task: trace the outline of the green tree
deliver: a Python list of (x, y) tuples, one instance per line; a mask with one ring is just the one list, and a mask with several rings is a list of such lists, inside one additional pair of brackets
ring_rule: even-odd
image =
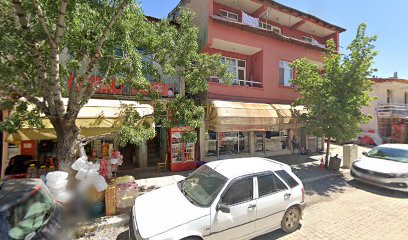
[[(211, 76), (230, 77), (226, 73), (226, 66), (221, 64), (219, 55), (208, 55), (199, 53), (197, 39), (198, 30), (192, 24), (194, 14), (183, 11), (176, 25), (167, 20), (151, 21), (145, 17), (137, 1), (126, 0), (4, 0), (0, 2), (0, 79), (0, 95), (4, 97), (15, 93), (25, 98), (35, 109), (31, 108), (17, 100), (8, 98), (3, 105), (16, 110), (14, 116), (3, 121), (0, 125), (1, 130), (12, 132), (22, 127), (24, 121), (35, 127), (41, 127), (40, 114), (44, 114), (51, 122), (57, 134), (57, 155), (62, 169), (68, 170), (80, 143), (80, 130), (74, 122), (80, 110), (101, 86), (114, 79), (119, 82), (147, 92), (151, 100), (157, 100), (158, 94), (152, 90), (146, 76), (150, 76), (159, 81), (162, 74), (180, 77), (182, 86), (191, 94), (197, 94), (207, 90), (207, 79)], [(155, 134), (140, 121), (140, 115), (128, 108), (123, 108), (124, 120), (120, 134), (123, 142), (139, 143)], [(173, 100), (191, 107), (183, 110), (186, 124), (192, 123), (192, 128), (196, 127), (194, 118), (201, 118), (204, 112), (200, 106), (194, 105), (190, 106), (191, 101), (183, 95)], [(102, 81), (90, 83), (89, 78), (96, 75), (100, 76)], [(158, 69), (143, 60), (147, 58), (162, 67)], [(68, 91), (67, 80), (70, 75), (75, 76)], [(63, 97), (68, 97), (68, 105), (64, 108)], [(173, 108), (177, 110), (177, 104), (170, 104)], [(158, 117), (166, 118), (165, 115), (154, 114)], [(138, 100), (146, 96), (136, 96)], [(163, 106), (157, 105), (162, 110)]]
[(317, 136), (326, 136), (328, 139), (325, 161), (326, 167), (328, 162), (330, 143), (330, 139), (334, 138), (340, 142), (356, 138), (361, 131), (360, 124), (369, 121), (371, 116), (366, 115), (361, 112), (361, 107), (369, 105), (372, 100), (369, 95), (372, 82), (368, 79), (375, 70), (372, 66), (377, 53), (374, 49), (374, 43), (378, 37), (372, 37), (366, 36), (366, 26), (363, 22), (358, 28), (356, 36), (347, 49), (348, 53), (344, 55), (339, 53), (333, 40), (329, 40), (327, 43), (328, 48), (323, 57), (324, 63), (323, 71), (306, 59), (296, 60), (292, 65), (296, 72), (296, 78), (291, 81), (300, 95), (295, 104), (307, 106), (308, 112), (299, 116), (304, 123), (303, 129), (308, 133)]

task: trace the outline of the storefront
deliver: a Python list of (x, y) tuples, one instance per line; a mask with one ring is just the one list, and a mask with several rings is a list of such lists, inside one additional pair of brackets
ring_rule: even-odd
[[(116, 133), (119, 129), (117, 124), (120, 119), (119, 115), (122, 104), (132, 105), (142, 118), (154, 129), (154, 119), (150, 116), (153, 112), (153, 106), (146, 104), (140, 104), (132, 101), (103, 100), (97, 99), (91, 99), (81, 110), (78, 115), (76, 122), (77, 126), (81, 129), (81, 137), (92, 138), (96, 138), (85, 147), (89, 156), (96, 155), (94, 156), (100, 158), (115, 150), (120, 150), (119, 145), (115, 142), (116, 136), (111, 134)], [(13, 143), (19, 146), (20, 154), (29, 155), (34, 159), (46, 158), (47, 160), (50, 157), (55, 158), (56, 142), (56, 134), (50, 121), (46, 118), (43, 119), (44, 129), (37, 129), (23, 128), (12, 134), (7, 134), (5, 140), (10, 143)], [(128, 158), (123, 162), (135, 162), (133, 158), (136, 154), (129, 154)], [(3, 149), (3, 156), (7, 155)], [(67, 104), (67, 98), (63, 101)], [(2, 165), (3, 171), (6, 166)], [(130, 146), (135, 149), (135, 146)]]
[(209, 103), (207, 109), (207, 117), (204, 141), (204, 160), (209, 161), (222, 158), (253, 156), (268, 156), (289, 154), (293, 153), (295, 147), (301, 148), (302, 144), (300, 129), (301, 124), (297, 120), (297, 116), (304, 111), (303, 107), (298, 107), (294, 108), (289, 105), (252, 103), (234, 102), (214, 100)]

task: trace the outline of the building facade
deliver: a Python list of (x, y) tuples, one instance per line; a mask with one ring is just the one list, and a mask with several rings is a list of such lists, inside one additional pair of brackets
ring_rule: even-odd
[[(234, 78), (231, 85), (224, 84), (223, 80), (215, 77), (210, 79), (208, 85), (208, 100), (206, 120), (200, 136), (200, 159), (209, 159), (232, 155), (282, 154), (289, 153), (292, 143), (296, 143), (296, 135), (300, 139), (299, 126), (293, 121), (294, 110), (289, 106), (297, 99), (298, 95), (290, 82), (295, 73), (289, 64), (297, 59), (305, 58), (321, 67), (322, 63), (322, 54), (326, 49), (326, 41), (332, 38), (338, 47), (340, 34), (344, 29), (311, 15), (270, 0), (182, 0), (177, 7), (169, 15), (170, 20), (176, 20), (181, 8), (196, 12), (195, 23), (199, 29), (199, 43), (201, 52), (211, 54), (221, 54), (223, 62), (227, 63)], [(311, 145), (317, 145), (316, 140)], [(304, 145), (309, 144), (307, 140)]]
[(372, 120), (366, 124), (361, 125), (362, 132), (361, 137), (363, 141), (369, 144), (380, 144), (385, 142), (408, 143), (407, 133), (406, 128), (408, 116), (408, 80), (396, 78), (372, 78), (373, 83), (372, 90), (370, 94), (371, 97), (375, 98), (368, 107), (363, 107), (362, 110), (365, 114), (371, 115)]

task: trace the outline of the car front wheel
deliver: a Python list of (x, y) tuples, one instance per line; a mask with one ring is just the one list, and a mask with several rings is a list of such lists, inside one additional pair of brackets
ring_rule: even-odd
[(300, 211), (298, 207), (294, 206), (292, 207), (290, 207), (286, 212), (283, 218), (281, 223), (281, 227), (286, 233), (290, 233), (295, 231), (298, 227), (300, 222)]

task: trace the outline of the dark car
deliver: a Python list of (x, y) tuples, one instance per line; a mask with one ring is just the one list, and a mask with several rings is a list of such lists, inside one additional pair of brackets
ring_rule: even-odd
[(40, 179), (16, 179), (0, 182), (0, 240), (28, 239), (37, 240), (44, 239), (66, 239), (67, 232), (64, 223), (65, 213), (64, 208), (55, 202), (51, 194)]
[(5, 171), (6, 178), (8, 179), (19, 178), (24, 175), (26, 174), (28, 169), (31, 164), (35, 164), (36, 167), (39, 167), (39, 161), (32, 158), (32, 156), (28, 155), (16, 155), (11, 158), (7, 167)]

